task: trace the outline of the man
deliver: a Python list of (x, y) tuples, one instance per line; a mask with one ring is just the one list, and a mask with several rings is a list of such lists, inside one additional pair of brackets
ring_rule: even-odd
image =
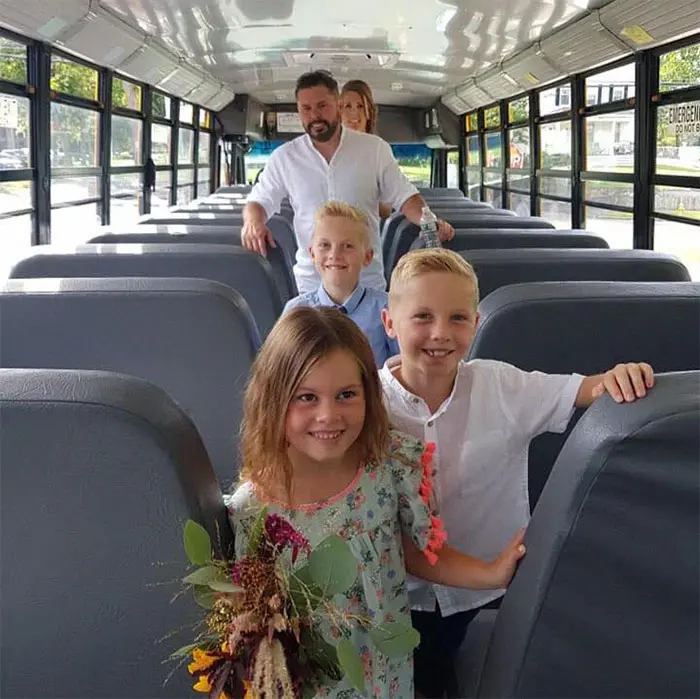
[[(306, 134), (286, 143), (273, 152), (259, 181), (249, 195), (243, 214), (242, 244), (246, 247), (265, 256), (268, 245), (275, 246), (274, 238), (266, 227), (267, 218), (279, 211), (282, 199), (289, 196), (294, 212), (294, 225), (298, 248), (294, 271), (300, 293), (308, 293), (317, 289), (320, 281), (309, 252), (315, 211), (328, 200), (338, 200), (356, 207), (365, 212), (369, 218), (373, 260), (363, 271), (361, 281), (364, 286), (385, 290), (379, 230), (379, 202), (387, 202), (418, 225), (425, 201), (400, 170), (389, 145), (377, 136), (342, 128), (338, 85), (334, 78), (323, 70), (302, 75), (297, 82), (295, 94), (298, 112)], [(441, 240), (453, 238), (454, 231), (448, 223), (439, 220), (438, 227)]]

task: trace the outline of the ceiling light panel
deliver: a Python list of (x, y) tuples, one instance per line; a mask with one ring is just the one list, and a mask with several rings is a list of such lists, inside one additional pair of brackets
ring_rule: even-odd
[(541, 44), (543, 52), (558, 66), (564, 71), (570, 74), (602, 64), (624, 56), (631, 52), (624, 43), (602, 25), (597, 11), (592, 14), (581, 19), (557, 32), (550, 37), (542, 40)]
[(97, 7), (69, 30), (60, 36), (60, 44), (70, 51), (87, 58), (101, 65), (114, 68), (118, 66), (140, 49), (144, 42), (145, 36), (142, 32), (129, 26), (120, 19)]
[(567, 75), (555, 67), (542, 52), (538, 44), (537, 44), (512, 58), (504, 61), (502, 65), (504, 71), (520, 84), (525, 89), (532, 89), (556, 80)]
[(90, 0), (23, 0), (19, 3), (15, 0), (0, 0), (0, 13), (3, 25), (20, 33), (30, 37), (48, 41), (53, 41), (68, 29), (82, 19), (90, 11)]
[(617, 0), (600, 10), (601, 21), (634, 49), (639, 49), (671, 40), (697, 32), (700, 7), (697, 0), (666, 0), (662, 2), (655, 0)]

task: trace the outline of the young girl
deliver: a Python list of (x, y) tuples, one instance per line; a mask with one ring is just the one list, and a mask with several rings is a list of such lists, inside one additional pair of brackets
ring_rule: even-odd
[[(335, 309), (305, 307), (292, 310), (278, 321), (256, 358), (246, 395), (242, 428), (242, 484), (227, 501), (235, 537), (237, 557), (245, 555), (252, 526), (262, 506), (287, 518), (309, 541), (312, 548), (329, 535), (339, 534), (358, 558), (359, 575), (354, 586), (334, 604), (342, 611), (371, 618), (374, 622), (410, 620), (405, 581), (406, 571), (428, 580), (456, 586), (499, 589), (507, 585), (524, 550), (521, 532), (491, 564), (462, 554), (445, 546), (441, 522), (429, 506), (431, 483), (430, 449), (415, 439), (390, 430), (371, 348), (356, 324)], [(412, 658), (388, 659), (375, 650), (365, 630), (356, 625), (351, 635), (365, 666), (365, 697), (413, 697)], [(319, 690), (317, 696), (345, 698), (361, 697), (345, 678)]]

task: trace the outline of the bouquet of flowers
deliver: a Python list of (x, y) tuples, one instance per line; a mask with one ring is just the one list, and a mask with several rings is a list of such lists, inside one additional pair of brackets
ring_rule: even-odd
[[(353, 625), (360, 625), (368, 631), (377, 651), (391, 657), (408, 655), (418, 643), (418, 634), (408, 623), (395, 622), (374, 625), (370, 619), (340, 611), (332, 603), (332, 596), (345, 593), (357, 579), (358, 563), (344, 540), (336, 535), (329, 536), (312, 551), (306, 538), (286, 520), (263, 509), (255, 521), (246, 555), (234, 562), (213, 559), (211, 540), (205, 529), (190, 519), (184, 529), (185, 553), (196, 569), (182, 580), (193, 591), (196, 602), (206, 610), (204, 630), (192, 643), (173, 654), (173, 658), (193, 657), (187, 668), (196, 681), (194, 690), (208, 693), (210, 699), (303, 699), (314, 696), (319, 685), (346, 677), (361, 692), (364, 688), (364, 666), (356, 648), (349, 638)], [(340, 641), (334, 646), (325, 639), (320, 630), (321, 622), (335, 628)]]

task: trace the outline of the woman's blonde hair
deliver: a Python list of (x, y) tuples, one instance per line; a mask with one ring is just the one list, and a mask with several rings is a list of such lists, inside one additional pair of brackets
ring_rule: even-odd
[(340, 95), (341, 99), (349, 92), (353, 92), (359, 94), (363, 103), (364, 108), (367, 121), (366, 132), (372, 134), (376, 134), (378, 117), (378, 107), (374, 101), (371, 89), (365, 81), (357, 79), (346, 82), (343, 87)]
[(365, 418), (362, 430), (354, 446), (360, 463), (378, 463), (386, 456), (389, 440), (389, 420), (382, 398), (382, 391), (371, 347), (359, 327), (345, 315), (333, 308), (298, 307), (290, 311), (280, 318), (271, 331), (254, 361), (244, 400), (244, 413), (241, 429), (242, 480), (251, 482), (265, 491), (281, 483), (285, 484), (288, 500), (291, 504), (292, 467), (287, 455), (286, 416), (290, 404), (303, 379), (314, 366), (335, 351), (345, 351), (355, 359), (361, 376), (365, 403)]

